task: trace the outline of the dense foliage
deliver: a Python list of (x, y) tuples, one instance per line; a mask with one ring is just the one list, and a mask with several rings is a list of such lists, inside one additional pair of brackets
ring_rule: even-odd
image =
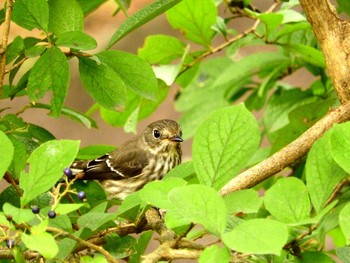
[[(3, 26), (8, 25), (4, 14), (20, 27), (40, 30), (42, 38), (16, 36), (4, 50), (6, 59), (1, 77), (7, 76), (1, 88), (1, 98), (15, 104), (19, 96), (26, 96), (31, 103), (15, 114), (10, 108), (0, 108), (0, 175), (10, 182), (0, 195), (1, 262), (43, 262), (79, 261), (84, 262), (105, 262), (125, 258), (130, 262), (139, 262), (155, 231), (161, 236), (159, 248), (144, 257), (145, 262), (183, 258), (199, 258), (199, 262), (334, 262), (335, 256), (347, 263), (350, 259), (350, 211), (348, 178), (350, 149), (350, 123), (337, 124), (315, 143), (308, 155), (282, 172), (283, 176), (277, 175), (252, 188), (220, 195), (218, 191), (243, 170), (263, 160), (297, 138), (339, 102), (325, 69), (325, 62), (310, 25), (295, 0), (274, 3), (266, 10), (255, 9), (254, 1), (186, 0), (157, 0), (128, 17), (116, 31), (103, 51), (95, 53), (96, 40), (84, 32), (84, 17), (106, 1), (99, 0), (7, 0), (7, 7), (13, 4), (12, 14), (4, 7), (1, 13)], [(70, 70), (68, 63), (72, 58), (78, 61), (81, 81), (105, 122), (134, 132), (138, 121), (151, 115), (168, 94), (169, 87), (175, 83), (181, 87), (174, 103), (181, 116), (180, 121), (185, 139), (193, 138), (192, 159), (175, 168), (161, 181), (152, 182), (122, 202), (107, 198), (99, 183), (70, 180), (70, 171), (66, 169), (76, 158), (90, 159), (113, 148), (98, 145), (80, 149), (78, 141), (56, 140), (50, 132), (34, 123), (29, 123), (20, 116), (27, 109), (46, 109), (54, 117), (65, 115), (89, 128), (97, 126), (90, 116), (64, 105), (69, 86)], [(111, 49), (115, 43), (134, 30), (164, 12), (171, 27), (183, 33), (183, 40), (167, 35), (149, 35), (136, 54)], [(282, 79), (303, 68), (314, 76), (315, 81), (305, 89), (284, 83)], [(144, 223), (144, 216), (153, 207), (165, 209), (164, 221)], [(242, 33), (236, 32), (232, 26), (243, 17), (251, 19), (254, 24)], [(127, 13), (130, 2), (116, 0), (117, 11)], [(338, 0), (338, 11), (350, 13), (349, 3)], [(33, 65), (21, 77), (17, 74), (25, 61)], [(240, 50), (253, 45), (257, 51), (243, 56)], [(211, 236), (209, 245), (196, 244), (204, 236)], [(41, 100), (50, 91), (51, 103), (46, 105)], [(254, 116), (258, 111), (260, 120)], [(332, 242), (326, 246), (326, 239)]]

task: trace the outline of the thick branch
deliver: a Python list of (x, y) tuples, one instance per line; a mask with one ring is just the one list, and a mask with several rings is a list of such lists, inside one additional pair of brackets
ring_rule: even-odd
[(335, 9), (329, 1), (330, 0), (299, 0), (313, 29), (324, 55), (327, 68), (329, 74), (340, 101), (344, 103), (350, 100), (350, 21), (341, 20), (338, 16)]
[(2, 36), (1, 51), (0, 70), (0, 98), (2, 94), (3, 78), (4, 80), (6, 61), (6, 51), (8, 43), (8, 39), (10, 27), (12, 10), (13, 6), (13, 0), (7, 0), (6, 3), (6, 10), (4, 26), (4, 31)]
[(316, 123), (298, 138), (294, 141), (282, 149), (263, 161), (238, 175), (238, 176), (234, 178), (221, 189), (220, 194), (225, 195), (234, 191), (252, 187), (265, 180), (271, 176), (279, 172), (304, 156), (310, 149), (314, 142), (318, 139), (329, 129), (336, 123), (341, 123), (350, 120), (350, 101), (336, 109), (331, 111)]

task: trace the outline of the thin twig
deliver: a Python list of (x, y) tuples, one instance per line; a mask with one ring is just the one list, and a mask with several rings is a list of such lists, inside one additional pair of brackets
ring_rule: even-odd
[(92, 243), (75, 236), (74, 235), (60, 229), (52, 227), (48, 227), (47, 230), (47, 231), (55, 233), (60, 235), (61, 236), (67, 237), (78, 242), (79, 243), (87, 247), (99, 252), (105, 256), (108, 261), (108, 262), (117, 263), (118, 263), (118, 260), (114, 258), (111, 254), (102, 247), (100, 246), (98, 246)]
[(4, 176), (4, 178), (7, 182), (13, 186), (19, 197), (23, 196), (22, 195), (22, 192), (20, 188), (19, 188), (17, 183), (13, 178), (11, 174), (7, 171)]
[[(233, 43), (242, 38), (243, 38), (249, 34), (255, 32), (257, 28), (260, 23), (260, 20), (256, 20), (253, 26), (250, 28), (241, 33), (234, 37), (228, 40), (222, 44), (205, 52), (199, 56), (195, 58), (192, 62), (188, 64), (179, 72), (178, 76), (179, 76), (192, 67), (197, 63), (207, 57), (211, 55), (219, 52)], [(275, 3), (270, 6), (270, 8), (264, 13), (270, 13), (274, 11), (280, 4), (281, 3)]]
[(336, 186), (336, 187), (331, 195), (326, 202), (324, 206), (326, 206), (330, 204), (338, 195), (340, 191), (341, 191), (343, 187), (349, 183), (349, 179), (347, 178), (343, 180)]
[(8, 43), (8, 39), (10, 28), (11, 19), (13, 4), (13, 0), (7, 0), (6, 3), (6, 11), (4, 25), (4, 31), (2, 36), (1, 51), (0, 70), (0, 97), (2, 96), (3, 84), (5, 72), (6, 62), (6, 52)]

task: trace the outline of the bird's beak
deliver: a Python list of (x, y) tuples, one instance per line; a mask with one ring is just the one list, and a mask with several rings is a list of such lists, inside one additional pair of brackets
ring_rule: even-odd
[(177, 142), (183, 142), (183, 139), (179, 136), (175, 136), (168, 139), (172, 140), (170, 141)]

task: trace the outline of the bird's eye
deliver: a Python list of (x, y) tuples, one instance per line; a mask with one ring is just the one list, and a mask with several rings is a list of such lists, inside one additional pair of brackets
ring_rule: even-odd
[(158, 139), (159, 137), (160, 139), (161, 134), (160, 133), (156, 128), (155, 130), (154, 128), (153, 133), (154, 138)]

